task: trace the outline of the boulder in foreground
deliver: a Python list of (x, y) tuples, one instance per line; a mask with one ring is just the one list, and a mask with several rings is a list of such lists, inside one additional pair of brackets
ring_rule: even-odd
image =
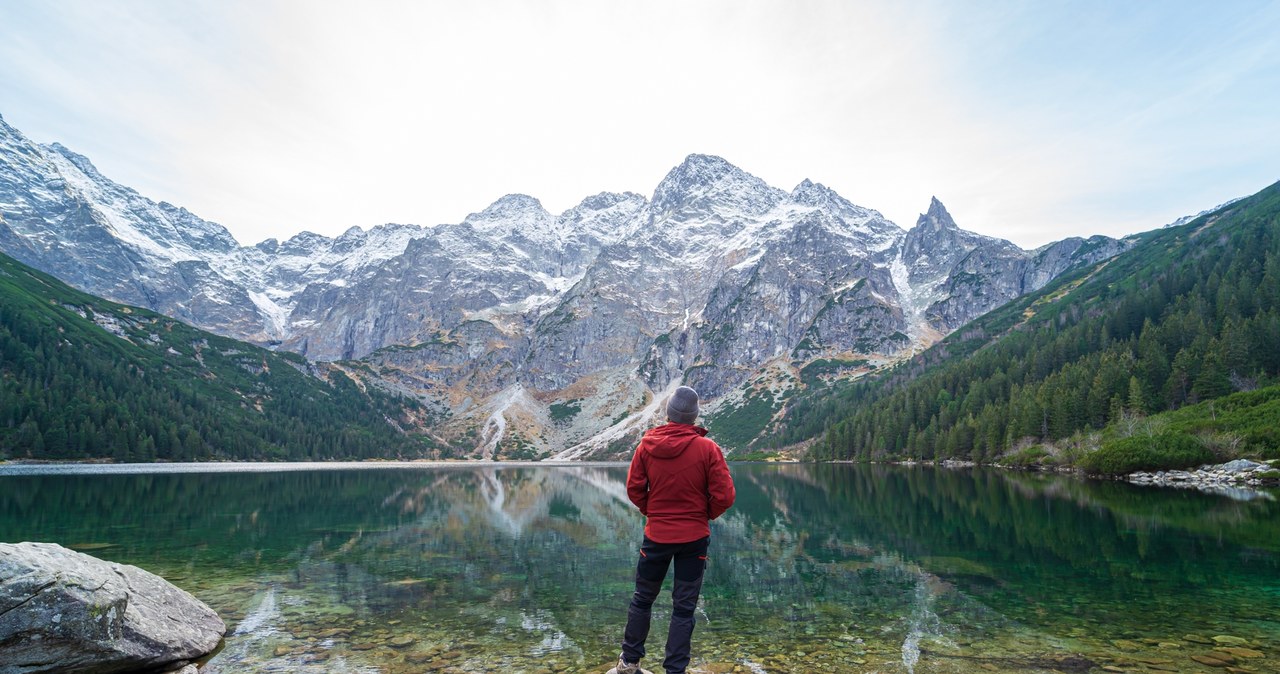
[(178, 664), (204, 656), (216, 649), (227, 629), (213, 609), (156, 575), (133, 566), (111, 563), (49, 543), (0, 543), (0, 674), (35, 674), (54, 671), (72, 674), (107, 674), (115, 672), (172, 671)]

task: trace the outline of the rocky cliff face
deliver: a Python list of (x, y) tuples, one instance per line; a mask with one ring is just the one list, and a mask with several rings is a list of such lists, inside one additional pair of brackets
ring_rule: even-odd
[(559, 216), (548, 214), (537, 200), (523, 195), (508, 195), (456, 225), (440, 225), (425, 231), (408, 243), (400, 254), (381, 263), (365, 275), (336, 282), (311, 283), (296, 296), (283, 345), (316, 359), (361, 358), (387, 345), (413, 345), (429, 342), (466, 322), (480, 321), (509, 336), (524, 336), (541, 310), (577, 282), (602, 248), (620, 239), (634, 215), (644, 206), (644, 199), (635, 194), (600, 194)]
[(787, 193), (715, 156), (691, 155), (664, 178), (649, 199), (633, 193), (594, 195), (563, 214), (549, 214), (535, 198), (510, 194), (457, 224), (355, 228), (334, 239), (309, 233), (243, 248), (222, 227), (167, 204), (152, 202), (100, 175), (87, 160), (57, 145), (37, 146), (0, 121), (0, 249), (93, 293), (160, 311), (210, 330), (328, 360), (363, 359), (358, 371), (371, 383), (418, 397), (432, 405), (443, 422), (434, 432), (481, 456), (592, 456), (643, 428), (658, 411), (663, 392), (685, 382), (707, 397), (706, 411), (728, 418), (749, 408), (767, 417), (813, 368), (839, 376), (864, 371), (927, 344), (994, 307), (1045, 284), (1069, 269), (1113, 256), (1126, 244), (1102, 237), (1070, 239), (1034, 251), (962, 230), (936, 198), (910, 231), (808, 179)]

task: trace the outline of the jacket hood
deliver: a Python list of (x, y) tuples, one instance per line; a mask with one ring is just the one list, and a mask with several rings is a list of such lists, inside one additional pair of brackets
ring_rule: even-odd
[(676, 423), (669, 423), (650, 430), (642, 437), (640, 448), (647, 451), (656, 458), (673, 458), (679, 456), (695, 439), (705, 436), (708, 431), (704, 428), (690, 424)]

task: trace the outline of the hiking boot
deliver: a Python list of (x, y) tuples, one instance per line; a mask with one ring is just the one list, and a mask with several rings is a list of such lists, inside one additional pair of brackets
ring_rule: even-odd
[(653, 674), (647, 670), (641, 669), (639, 663), (626, 663), (624, 659), (620, 656), (617, 665), (609, 670), (606, 674)]

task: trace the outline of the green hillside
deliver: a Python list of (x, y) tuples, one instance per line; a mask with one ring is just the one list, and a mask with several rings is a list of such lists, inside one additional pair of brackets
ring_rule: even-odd
[(335, 367), (313, 364), (294, 354), (277, 353), (204, 332), (152, 312), (118, 305), (75, 290), (55, 279), (0, 254), (0, 459), (109, 459), (124, 461), (239, 459), (244, 460), (310, 460), (432, 456), (422, 436), (408, 436), (390, 423), (420, 413), (415, 403), (359, 386)]
[(1164, 427), (1161, 413), (1280, 383), (1280, 183), (1185, 225), (1143, 234), (1131, 250), (1105, 263), (1060, 278), (1044, 290), (1015, 301), (958, 330), (933, 348), (888, 372), (831, 393), (803, 398), (792, 405), (788, 428), (770, 441), (775, 447), (818, 436), (811, 456), (821, 459), (958, 458), (992, 462), (1014, 451), (1047, 454), (1070, 463), (1095, 448), (1098, 441), (1118, 441), (1135, 434), (1148, 439), (1128, 441), (1154, 451), (1241, 456), (1280, 456), (1280, 411), (1261, 393), (1232, 400), (1259, 400), (1259, 407), (1229, 428)]

